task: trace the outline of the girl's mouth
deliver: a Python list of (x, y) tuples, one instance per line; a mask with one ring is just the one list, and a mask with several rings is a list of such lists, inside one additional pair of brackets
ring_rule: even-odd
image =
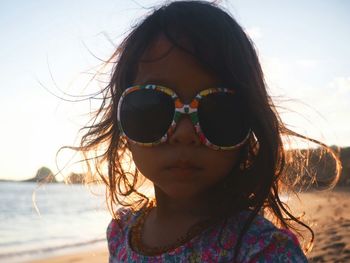
[(191, 173), (197, 172), (203, 169), (203, 168), (200, 167), (191, 162), (187, 161), (178, 161), (173, 164), (166, 167), (167, 170), (176, 174), (185, 176), (186, 175), (193, 174)]

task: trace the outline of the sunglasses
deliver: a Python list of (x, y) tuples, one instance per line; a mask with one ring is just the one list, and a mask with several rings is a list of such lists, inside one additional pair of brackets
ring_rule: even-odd
[(130, 141), (136, 144), (144, 146), (152, 146), (165, 142), (173, 133), (182, 115), (187, 115), (189, 116), (200, 139), (201, 143), (215, 150), (231, 150), (239, 147), (248, 140), (250, 133), (250, 129), (248, 125), (243, 103), (236, 95), (234, 90), (223, 88), (210, 88), (199, 92), (189, 104), (184, 104), (173, 90), (169, 88), (157, 85), (152, 85), (148, 84), (129, 87), (122, 94), (118, 104), (117, 113), (118, 126), (122, 136), (124, 136)]

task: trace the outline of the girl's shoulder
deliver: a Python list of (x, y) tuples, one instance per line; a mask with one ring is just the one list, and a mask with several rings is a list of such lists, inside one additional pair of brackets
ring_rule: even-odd
[(127, 236), (128, 230), (133, 223), (134, 223), (139, 213), (137, 210), (136, 212), (130, 208), (126, 208), (122, 207), (123, 208), (119, 208), (116, 212), (116, 217), (111, 220), (107, 228), (107, 239), (110, 252), (111, 253), (118, 245), (119, 244), (123, 243), (127, 240)]
[[(275, 262), (308, 262), (303, 252), (296, 236), (288, 229), (279, 229), (272, 223), (261, 215), (257, 215), (244, 236), (242, 240), (242, 246), (240, 250), (240, 256), (241, 262), (263, 262), (271, 260)], [(238, 217), (230, 222), (232, 231), (236, 233), (241, 231), (243, 228), (245, 223), (249, 216), (249, 212), (243, 212), (238, 215)]]
[(107, 229), (107, 233), (113, 231), (117, 230), (117, 229), (121, 230), (130, 223), (130, 222), (133, 218), (135, 214), (132, 209), (122, 207), (122, 208), (117, 209), (115, 218), (113, 218), (109, 224)]

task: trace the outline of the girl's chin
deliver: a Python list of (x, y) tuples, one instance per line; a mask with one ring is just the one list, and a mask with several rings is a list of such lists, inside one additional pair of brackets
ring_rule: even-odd
[(170, 198), (170, 199), (182, 201), (191, 199), (196, 198), (197, 198), (202, 195), (203, 195), (203, 190), (197, 187), (186, 184), (180, 184), (178, 183), (168, 187), (160, 187), (159, 190), (163, 193), (160, 195), (158, 195), (158, 197), (162, 196), (166, 196), (166, 198)]

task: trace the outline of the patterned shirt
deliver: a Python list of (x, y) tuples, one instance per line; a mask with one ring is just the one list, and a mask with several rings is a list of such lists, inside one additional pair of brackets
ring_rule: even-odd
[[(235, 247), (240, 231), (249, 215), (250, 211), (245, 211), (228, 219), (226, 223), (211, 227), (207, 229), (186, 243), (172, 250), (160, 255), (152, 256), (148, 256), (140, 254), (134, 251), (130, 245), (129, 239), (131, 227), (135, 224), (137, 218), (141, 215), (140, 211), (133, 213), (128, 209), (122, 208), (118, 210), (120, 217), (118, 220), (113, 219), (109, 225), (107, 231), (107, 237), (110, 255), (109, 260), (110, 263), (124, 262), (136, 262), (153, 263), (164, 262), (168, 263), (177, 262), (233, 262)], [(258, 215), (253, 221), (252, 224), (244, 236), (241, 245), (236, 262), (244, 263), (271, 262), (308, 262), (301, 249), (297, 239), (293, 233), (288, 230), (276, 228), (272, 223), (263, 217)], [(221, 246), (218, 241), (221, 232)]]

